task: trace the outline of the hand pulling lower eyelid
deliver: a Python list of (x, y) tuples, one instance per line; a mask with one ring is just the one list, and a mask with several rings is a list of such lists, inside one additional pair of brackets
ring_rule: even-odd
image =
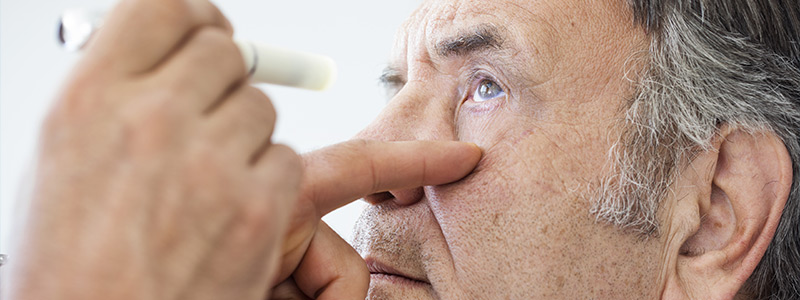
[[(335, 81), (336, 73), (336, 66), (333, 60), (327, 57), (315, 54), (300, 52), (259, 43), (242, 40), (234, 40), (242, 55), (247, 69), (253, 82), (274, 84), (311, 90), (321, 91), (330, 88)], [(95, 31), (101, 27), (103, 14), (81, 9), (72, 9), (64, 12), (60, 20), (59, 29), (59, 40), (64, 48), (70, 51), (79, 51), (89, 40)]]

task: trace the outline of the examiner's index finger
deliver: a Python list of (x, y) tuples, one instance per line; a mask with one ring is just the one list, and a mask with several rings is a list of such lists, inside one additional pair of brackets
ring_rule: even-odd
[(305, 176), (302, 193), (303, 197), (315, 205), (317, 213), (321, 216), (348, 203), (373, 193), (424, 186), (445, 184), (459, 180), (468, 174), (474, 169), (481, 157), (481, 150), (474, 144), (458, 142), (429, 141), (391, 142), (368, 141), (358, 140), (336, 145), (303, 155), (305, 166)]
[(105, 18), (103, 27), (96, 32), (96, 37), (88, 44), (87, 55), (92, 59), (105, 61), (107, 68), (129, 74), (134, 74), (153, 69), (185, 41), (187, 36), (198, 28), (205, 26), (213, 26), (224, 30), (232, 36), (233, 30), (229, 22), (215, 5), (206, 0), (122, 0)]

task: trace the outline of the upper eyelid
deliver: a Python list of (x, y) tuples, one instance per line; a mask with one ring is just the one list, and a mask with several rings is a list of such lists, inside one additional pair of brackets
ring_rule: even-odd
[(388, 87), (394, 87), (401, 86), (405, 85), (407, 80), (402, 72), (396, 68), (392, 67), (386, 67), (378, 79), (381, 84)]
[(388, 103), (395, 96), (404, 88), (407, 82), (404, 75), (397, 69), (391, 67), (387, 67), (378, 78), (379, 85), (383, 87), (386, 93), (386, 97), (385, 101)]
[(385, 74), (380, 76), (379, 81), (382, 85), (391, 86), (399, 85), (401, 86), (406, 84), (406, 81), (402, 76), (398, 75)]
[(459, 106), (467, 102), (472, 102), (478, 87), (485, 79), (494, 82), (502, 91), (504, 97), (511, 97), (511, 91), (506, 83), (502, 80), (503, 76), (497, 76), (497, 71), (491, 71), (495, 68), (475, 67), (469, 70), (465, 89), (460, 94)]
[[(464, 92), (460, 93), (462, 96), (462, 101), (474, 96), (475, 89), (479, 84), (485, 80), (489, 80), (497, 84), (504, 93), (508, 95), (508, 89), (498, 78), (485, 68), (475, 67), (468, 71), (468, 75), (466, 83), (468, 88)], [(389, 66), (382, 73), (378, 78), (379, 83), (385, 88), (390, 95), (387, 101), (393, 97), (403, 89), (407, 83), (407, 80), (404, 74), (399, 69)]]
[(507, 88), (497, 77), (493, 75), (489, 72), (482, 69), (474, 69), (471, 73), (467, 82), (469, 88), (467, 89), (468, 95), (474, 92), (474, 88), (485, 80), (489, 80), (493, 82), (499, 86), (504, 92), (507, 92)]
[(487, 79), (499, 83), (499, 81), (495, 75), (490, 71), (485, 68), (481, 67), (476, 67), (469, 70), (468, 83), (473, 85), (477, 81), (481, 81)]

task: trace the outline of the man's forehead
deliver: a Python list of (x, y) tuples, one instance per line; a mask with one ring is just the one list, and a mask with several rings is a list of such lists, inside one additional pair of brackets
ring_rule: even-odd
[(458, 50), (466, 47), (453, 48), (448, 46), (458, 45), (460, 40), (463, 46), (487, 44), (495, 48), (500, 45), (518, 50), (539, 48), (543, 45), (531, 47), (530, 43), (549, 43), (553, 38), (553, 27), (537, 13), (543, 9), (536, 7), (540, 1), (502, 1), (480, 0), (427, 0), (411, 15), (398, 32), (392, 55), (392, 65), (399, 65), (406, 59), (427, 60), (436, 55), (448, 54), (447, 49)]
[(404, 24), (401, 28), (401, 32), (406, 35), (422, 35), (430, 37), (436, 37), (446, 35), (453, 35), (459, 30), (472, 25), (476, 23), (502, 19), (505, 14), (502, 8), (508, 8), (512, 3), (508, 1), (474, 0), (426, 0), (421, 5)]

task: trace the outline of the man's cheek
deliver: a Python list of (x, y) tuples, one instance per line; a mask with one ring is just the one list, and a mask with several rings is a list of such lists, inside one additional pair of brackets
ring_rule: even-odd
[[(473, 172), (463, 179), (455, 183), (443, 186), (429, 187), (428, 196), (432, 198), (431, 204), (446, 217), (454, 215), (468, 216), (472, 222), (488, 223), (497, 222), (496, 218), (490, 216), (493, 212), (511, 210), (517, 210), (524, 206), (530, 196), (529, 191), (539, 189), (539, 185), (549, 185), (535, 174), (543, 172), (531, 169), (532, 153), (527, 153), (523, 150), (516, 149), (513, 144), (503, 140), (495, 141), (488, 147), (483, 147), (484, 155)], [(484, 224), (487, 229), (492, 224)]]
[(491, 113), (477, 115), (464, 111), (459, 112), (456, 122), (456, 130), (457, 138), (461, 141), (474, 143), (483, 149), (489, 149), (506, 138), (509, 130), (513, 130), (513, 124), (520, 124), (506, 111), (500, 109)]
[[(453, 254), (457, 272), (469, 277), (479, 277), (479, 281), (502, 274), (531, 279), (522, 275), (534, 266), (544, 266), (560, 257), (547, 247), (561, 247), (551, 242), (574, 234), (565, 227), (575, 223), (566, 216), (577, 216), (576, 212), (565, 207), (565, 199), (571, 199), (564, 192), (560, 181), (548, 176), (553, 173), (552, 166), (542, 157), (545, 153), (535, 151), (522, 142), (515, 144), (509, 139), (485, 150), (484, 157), (475, 172), (461, 182), (445, 187), (436, 187), (430, 202)], [(531, 142), (535, 143), (538, 139), (533, 135), (527, 134)], [(511, 259), (515, 264), (506, 264)]]

